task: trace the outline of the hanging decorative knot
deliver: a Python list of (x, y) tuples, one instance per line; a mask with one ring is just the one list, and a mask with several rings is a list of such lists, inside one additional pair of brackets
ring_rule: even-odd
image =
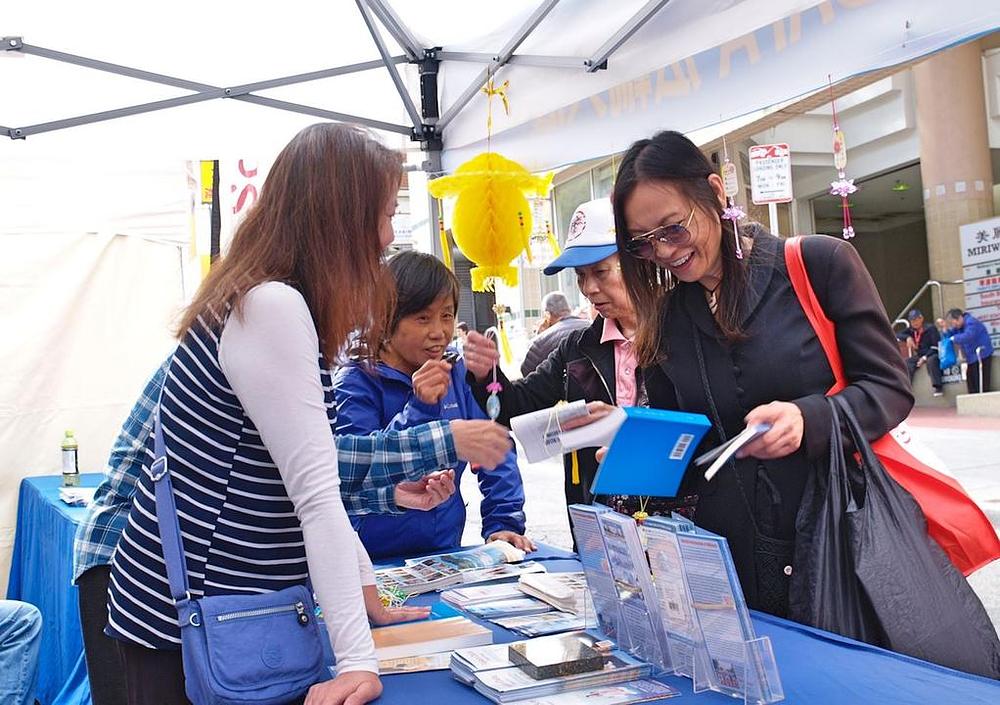
[(858, 187), (854, 185), (854, 179), (848, 179), (844, 178), (842, 173), (839, 180), (831, 182), (831, 195), (835, 195), (844, 198), (858, 191)]
[(500, 97), (506, 115), (509, 115), (510, 106), (507, 91), (509, 87), (508, 79), (498, 86), (495, 85), (493, 78), (490, 78), (481, 90), (488, 98), (488, 113), (487, 126), (488, 136), (492, 135), (493, 120), (492, 113), (493, 97)]
[(855, 235), (850, 210), (849, 196), (858, 191), (859, 187), (854, 184), (854, 179), (846, 179), (847, 155), (847, 149), (845, 136), (839, 125), (832, 87), (832, 78), (828, 76), (830, 84), (831, 105), (833, 121), (833, 150), (834, 164), (838, 174), (838, 180), (831, 182), (831, 189), (830, 194), (841, 198), (844, 227), (842, 233), (843, 239), (852, 239)]

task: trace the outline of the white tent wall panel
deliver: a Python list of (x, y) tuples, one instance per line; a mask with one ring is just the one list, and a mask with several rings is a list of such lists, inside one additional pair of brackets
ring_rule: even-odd
[(0, 235), (0, 316), (6, 333), (0, 337), (0, 494), (0, 594), (5, 593), (15, 524), (19, 482), (25, 477), (60, 472), (59, 446), (65, 429), (74, 429), (80, 446), (80, 469), (85, 472), (102, 472), (116, 434), (146, 380), (172, 347), (171, 327), (182, 301), (181, 261), (178, 246), (134, 237), (89, 233), (5, 234)]

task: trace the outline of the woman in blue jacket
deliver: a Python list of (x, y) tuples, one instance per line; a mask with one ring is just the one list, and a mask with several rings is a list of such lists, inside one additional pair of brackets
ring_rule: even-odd
[(989, 330), (976, 318), (968, 313), (956, 308), (948, 311), (948, 328), (943, 337), (950, 337), (955, 344), (960, 346), (968, 366), (966, 372), (967, 390), (969, 394), (991, 391), (991, 380), (992, 356), (994, 351)]
[[(364, 434), (382, 430), (399, 430), (437, 419), (486, 419), (466, 381), (466, 368), (462, 359), (445, 360), (446, 350), (454, 335), (459, 287), (454, 275), (436, 257), (414, 252), (402, 252), (387, 263), (396, 284), (396, 304), (388, 338), (381, 344), (374, 370), (355, 360), (341, 368), (334, 379), (338, 434)], [(351, 521), (372, 558), (420, 554), (453, 548), (460, 544), (466, 517), (465, 503), (460, 491), (431, 511), (402, 510), (392, 500), (391, 488), (364, 490), (384, 496), (366, 498), (365, 507), (382, 507), (380, 514), (369, 510), (349, 511)], [(482, 535), (486, 541), (504, 540), (524, 550), (534, 550), (533, 544), (525, 537), (524, 492), (514, 450), (494, 471), (477, 474), (481, 493)], [(457, 488), (464, 466), (455, 467)]]

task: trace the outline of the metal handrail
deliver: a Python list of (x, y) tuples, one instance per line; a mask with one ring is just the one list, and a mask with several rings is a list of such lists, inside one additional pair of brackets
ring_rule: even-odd
[(911, 308), (922, 296), (928, 289), (932, 287), (936, 288), (938, 301), (938, 310), (941, 316), (945, 314), (942, 285), (960, 285), (964, 283), (962, 280), (947, 280), (943, 281), (933, 280), (927, 280), (903, 308), (892, 323), (893, 330), (897, 329), (897, 324), (903, 324), (904, 327), (909, 326), (909, 322), (905, 317), (907, 313)]

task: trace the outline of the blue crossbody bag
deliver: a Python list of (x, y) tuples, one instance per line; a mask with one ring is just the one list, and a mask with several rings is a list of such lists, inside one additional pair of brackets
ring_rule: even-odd
[(318, 628), (312, 592), (305, 585), (298, 585), (267, 594), (211, 596), (195, 599), (190, 596), (183, 549), (167, 459), (166, 448), (157, 407), (155, 413), (154, 450), (156, 458), (150, 469), (150, 476), (154, 483), (159, 531), (170, 589), (178, 613), (186, 694), (194, 705), (282, 705), (300, 697), (314, 684), (328, 678), (321, 639), (327, 637)]

